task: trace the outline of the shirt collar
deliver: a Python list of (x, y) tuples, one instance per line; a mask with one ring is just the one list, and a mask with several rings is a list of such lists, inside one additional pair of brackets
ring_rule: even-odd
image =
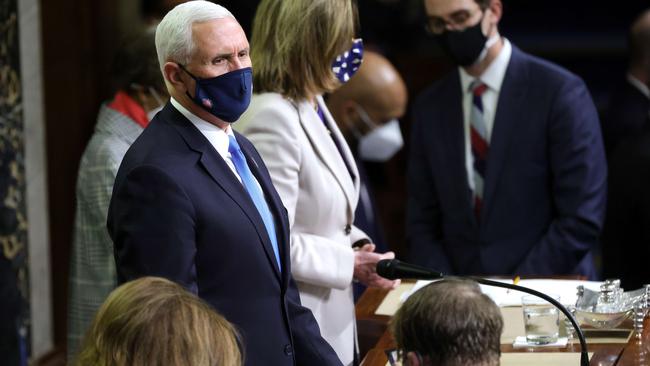
[[(503, 46), (496, 58), (491, 63), (479, 78), (484, 83), (492, 90), (498, 93), (500, 91), (511, 56), (512, 52), (512, 47), (509, 41), (504, 36), (503, 41)], [(459, 67), (459, 71), (463, 92), (467, 92), (469, 89), (471, 84), (476, 78), (470, 75), (461, 67)]]
[(225, 130), (213, 124), (212, 124), (197, 116), (188, 110), (172, 97), (170, 99), (171, 104), (197, 128), (208, 140), (222, 157), (228, 157), (229, 155), (228, 149), (229, 145), (229, 136), (234, 136), (233, 130), (229, 124)]
[(650, 88), (631, 74), (627, 74), (627, 79), (630, 84), (637, 89), (644, 95), (647, 97), (645, 98), (650, 98)]

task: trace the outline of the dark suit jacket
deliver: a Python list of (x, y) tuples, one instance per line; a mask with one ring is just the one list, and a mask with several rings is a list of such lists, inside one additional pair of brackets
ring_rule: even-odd
[(620, 141), (632, 136), (636, 135), (643, 130), (650, 111), (650, 99), (647, 97), (627, 80), (625, 80), (624, 84), (618, 87), (613, 95), (606, 112), (602, 121), (602, 131), (606, 152), (608, 159), (616, 148)]
[[(18, 325), (21, 318), (21, 309), (25, 307), (19, 288), (13, 264), (5, 255), (4, 250), (0, 248), (0, 358), (6, 366), (16, 366), (24, 364), (20, 350), (20, 342), (18, 330)], [(9, 164), (16, 159), (14, 152), (9, 149), (0, 149), (0, 236), (8, 236), (13, 234), (17, 231), (18, 223), (16, 210), (5, 205), (9, 189), (14, 183)]]
[(356, 226), (368, 235), (376, 246), (376, 251), (382, 253), (387, 252), (389, 248), (386, 242), (378, 211), (376, 205), (374, 194), (371, 183), (365, 168), (364, 161), (359, 158), (358, 154), (353, 153), (359, 174), (360, 184), (360, 191), (359, 200), (355, 209), (354, 224)]
[(118, 172), (109, 210), (108, 229), (113, 240), (119, 281), (123, 282), (142, 276), (161, 276), (182, 284), (214, 307), (238, 328), (242, 335), (247, 365), (341, 365), (330, 345), (321, 338), (318, 326), (311, 312), (301, 305), (297, 289), (291, 275), (289, 252), (289, 225), (286, 211), (272, 184), (264, 163), (251, 143), (241, 135), (235, 133), (249, 166), (262, 188), (276, 221), (277, 236), (283, 271), (279, 271), (265, 226), (250, 197), (222, 158), (203, 135), (169, 103), (153, 120), (127, 152)]
[(621, 141), (612, 153), (609, 162), (609, 186), (607, 212), (603, 233), (603, 273), (606, 278), (621, 278), (621, 285), (627, 290), (633, 290), (641, 287), (649, 282), (650, 272), (647, 268), (647, 260), (650, 256), (650, 121), (646, 120), (646, 125), (633, 136)]
[(454, 71), (424, 92), (415, 103), (410, 159), (407, 222), (411, 261), (454, 274), (510, 275), (519, 274), (553, 275), (558, 274), (582, 274), (595, 278), (592, 251), (597, 245), (605, 208), (606, 168), (598, 117), (591, 98), (582, 80), (562, 68), (524, 53), (513, 46), (512, 54), (501, 89), (489, 148), (484, 189), (484, 203), (479, 223), (474, 216), (466, 169), (461, 85), (458, 72)]
[(16, 366), (23, 365), (20, 344), (23, 341), (19, 338), (18, 323), (21, 317), (21, 309), (24, 305), (18, 288), (17, 281), (11, 262), (5, 256), (1, 249), (0, 252), (0, 297), (3, 301), (0, 301), (0, 358), (3, 362), (3, 365), (12, 366)]

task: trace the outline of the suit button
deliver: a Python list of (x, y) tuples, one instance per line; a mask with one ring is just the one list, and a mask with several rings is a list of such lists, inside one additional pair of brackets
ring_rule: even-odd
[(290, 356), (292, 355), (292, 346), (288, 344), (284, 347), (284, 351), (285, 355)]
[(350, 224), (347, 224), (344, 229), (345, 234), (348, 235), (350, 234), (352, 229)]

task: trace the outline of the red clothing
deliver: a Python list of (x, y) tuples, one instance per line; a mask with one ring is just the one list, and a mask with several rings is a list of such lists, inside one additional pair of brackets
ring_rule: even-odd
[(115, 95), (113, 101), (108, 104), (108, 107), (121, 113), (134, 121), (139, 125), (145, 129), (149, 122), (147, 114), (143, 107), (134, 99), (127, 94), (126, 92), (122, 91), (118, 91)]

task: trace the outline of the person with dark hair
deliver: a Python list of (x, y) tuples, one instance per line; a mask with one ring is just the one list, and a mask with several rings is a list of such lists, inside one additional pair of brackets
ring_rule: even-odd
[(188, 0), (140, 0), (140, 13), (146, 24), (155, 24), (159, 23), (166, 13), (172, 9), (177, 5)]
[(0, 297), (3, 301), (0, 301), (0, 359), (3, 360), (3, 365), (12, 366), (17, 366), (22, 365), (21, 360), (20, 340), (19, 336), (18, 327), (23, 301), (18, 288), (16, 275), (11, 261), (5, 257), (4, 253), (0, 249)]
[[(17, 366), (22, 365), (20, 346), (20, 339), (18, 329), (22, 307), (24, 306), (24, 301), (18, 288), (16, 272), (12, 263), (0, 244), (0, 359), (6, 366)], [(15, 160), (15, 153), (9, 148), (10, 144), (2, 135), (0, 141), (0, 238), (9, 236), (14, 234), (19, 226), (15, 210), (7, 207), (5, 203), (9, 190), (15, 181), (12, 177), (10, 164)]]
[(647, 190), (650, 185), (650, 116), (647, 116), (645, 126), (633, 136), (628, 137), (613, 151), (609, 161), (608, 192), (608, 202), (602, 240), (602, 255), (603, 277), (608, 278), (617, 278), (621, 280), (621, 286), (627, 290), (635, 290), (650, 282), (650, 275), (645, 261), (650, 255), (650, 195)]
[(637, 18), (631, 27), (630, 34), (630, 65), (628, 72), (626, 86), (614, 97), (608, 118), (608, 124), (603, 126), (606, 142), (610, 141), (608, 188), (608, 202), (602, 241), (603, 275), (607, 278), (619, 278), (623, 287), (628, 290), (634, 290), (650, 282), (650, 275), (643, 260), (650, 255), (650, 196), (647, 192), (650, 180), (650, 8)]
[(406, 366), (498, 366), (500, 362), (500, 338), (503, 327), (503, 321), (499, 307), (486, 295), (482, 293), (477, 283), (469, 280), (447, 279), (427, 285), (411, 295), (400, 308), (391, 321), (390, 327), (397, 344), (398, 353)]
[(609, 159), (620, 142), (640, 132), (645, 127), (650, 107), (650, 8), (637, 17), (629, 29), (628, 40), (629, 65), (624, 83), (616, 89), (612, 96), (608, 107), (602, 122), (602, 129), (606, 152)]
[(112, 100), (101, 106), (94, 132), (81, 158), (76, 187), (76, 208), (70, 268), (68, 316), (68, 356), (74, 356), (80, 340), (95, 312), (117, 283), (117, 279), (113, 255), (113, 245), (105, 226), (113, 185), (118, 168), (126, 151), (147, 125), (152, 117), (165, 101), (166, 91), (158, 66), (153, 29), (125, 42), (115, 55), (112, 70), (115, 93)]
[(498, 25), (503, 12), (501, 0), (424, 0), (428, 30), (458, 67), (443, 77), (421, 94), (414, 104), (408, 184), (407, 231), (411, 261), (449, 274), (512, 275), (582, 275), (592, 279), (597, 277), (593, 255), (597, 248), (605, 210), (607, 170), (597, 110), (582, 78), (556, 65), (523, 52), (499, 34)]

